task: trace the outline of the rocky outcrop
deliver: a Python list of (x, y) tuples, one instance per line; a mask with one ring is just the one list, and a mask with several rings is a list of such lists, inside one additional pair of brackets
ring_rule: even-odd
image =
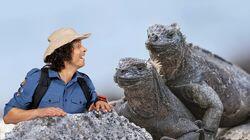
[(5, 133), (8, 132), (12, 131), (12, 129), (13, 129), (15, 125), (11, 124), (5, 124), (3, 120), (1, 118), (0, 123), (0, 140), (6, 139), (5, 138)]
[(234, 127), (230, 129), (224, 129), (223, 131), (223, 128), (217, 137), (218, 140), (250, 140), (250, 122), (236, 127)]
[(18, 123), (10, 133), (6, 133), (6, 139), (16, 140), (25, 139), (29, 139), (36, 140), (34, 139), (45, 140), (50, 140), (55, 139), (59, 140), (70, 139), (89, 139), (93, 140), (102, 139), (102, 140), (109, 139), (115, 139), (113, 140), (121, 139), (125, 139), (136, 140), (134, 139), (143, 140), (152, 140), (151, 135), (143, 128), (141, 128), (130, 122), (126, 118), (122, 116), (118, 116), (116, 112), (105, 113), (99, 112), (93, 111), (95, 112), (91, 112), (79, 114), (69, 114), (64, 117), (52, 117), (40, 118), (33, 120)]

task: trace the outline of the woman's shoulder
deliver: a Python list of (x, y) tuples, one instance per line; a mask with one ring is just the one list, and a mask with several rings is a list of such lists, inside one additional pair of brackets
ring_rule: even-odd
[(29, 71), (28, 72), (26, 75), (26, 78), (36, 78), (34, 77), (40, 78), (41, 70), (37, 68), (34, 68)]
[(81, 77), (89, 79), (91, 78), (85, 73), (78, 71), (77, 72), (80, 76)]

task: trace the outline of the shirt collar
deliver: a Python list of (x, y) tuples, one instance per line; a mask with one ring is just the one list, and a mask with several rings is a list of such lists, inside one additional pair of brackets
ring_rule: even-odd
[(57, 72), (53, 70), (49, 69), (48, 71), (49, 75), (49, 78), (59, 78), (60, 80), (60, 77), (58, 73), (59, 72)]
[(73, 76), (72, 79), (73, 82), (76, 82), (78, 78), (84, 78), (84, 76), (80, 74), (81, 73), (77, 71)]
[[(53, 70), (49, 69), (48, 73), (49, 71), (49, 78), (56, 78), (60, 79), (59, 73)], [(73, 76), (71, 81), (76, 82), (78, 78), (83, 78), (85, 77), (81, 74), (79, 74), (81, 73), (77, 71)]]

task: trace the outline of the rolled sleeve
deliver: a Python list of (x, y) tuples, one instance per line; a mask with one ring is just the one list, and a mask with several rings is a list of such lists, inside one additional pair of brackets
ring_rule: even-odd
[(40, 73), (41, 73), (39, 69), (35, 68), (28, 72), (25, 78), (25, 80), (20, 86), (17, 92), (15, 92), (13, 97), (11, 98), (9, 102), (5, 104), (4, 112), (4, 116), (14, 107), (22, 109), (28, 109), (29, 106), (32, 101), (32, 98), (35, 90), (38, 84), (38, 82), (40, 78)]

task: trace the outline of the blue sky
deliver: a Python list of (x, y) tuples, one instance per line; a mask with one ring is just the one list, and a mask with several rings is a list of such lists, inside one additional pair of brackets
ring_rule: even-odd
[(98, 92), (108, 96), (114, 93), (117, 97), (122, 95), (122, 91), (113, 81), (113, 74), (120, 58), (125, 57), (135, 57), (147, 59), (149, 56), (144, 44), (146, 39), (146, 31), (147, 27), (153, 24), (158, 23), (167, 25), (176, 22), (180, 25), (181, 29), (186, 36), (188, 41), (207, 49), (231, 61), (244, 57), (249, 53), (250, 47), (249, 35), (250, 31), (250, 13), (249, 6), (250, 2), (246, 0), (238, 1), (217, 0), (205, 1), (192, 0), (186, 1), (182, 0), (178, 1), (162, 0), (125, 0), (111, 0), (101, 1), (94, 0), (88, 1), (82, 0), (66, 1), (52, 0), (34, 1), (30, 0), (16, 1), (11, 0), (7, 1), (2, 1), (0, 7), (0, 35), (1, 47), (0, 92), (1, 96), (0, 101), (1, 108), (11, 98), (28, 71), (34, 67), (41, 68), (44, 64), (42, 60), (43, 54), (48, 45), (47, 38), (54, 30), (63, 27), (72, 27), (80, 33), (91, 32), (92, 36), (88, 39), (82, 42), (88, 49), (86, 60), (86, 66), (79, 70), (86, 73), (90, 76), (94, 83)]

